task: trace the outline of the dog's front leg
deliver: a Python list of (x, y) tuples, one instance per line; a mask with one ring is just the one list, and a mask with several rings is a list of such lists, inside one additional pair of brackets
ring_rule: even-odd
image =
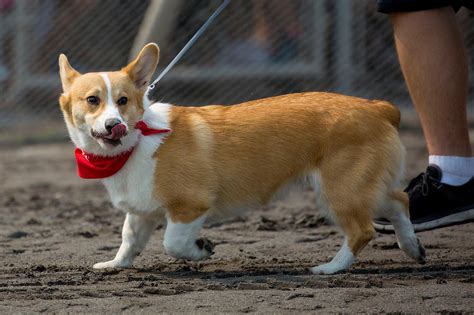
[(151, 234), (156, 228), (160, 220), (159, 215), (138, 215), (127, 213), (122, 232), (122, 243), (114, 259), (110, 261), (97, 263), (92, 267), (95, 269), (110, 268), (126, 268), (131, 266), (135, 257), (143, 250), (147, 243)]
[(166, 252), (171, 256), (180, 259), (184, 259), (196, 261), (204, 259), (212, 255), (213, 253), (214, 245), (208, 240), (204, 238), (197, 238), (205, 220), (205, 215), (203, 215), (188, 223), (173, 222), (173, 220), (167, 215), (167, 225), (164, 237), (163, 244)]

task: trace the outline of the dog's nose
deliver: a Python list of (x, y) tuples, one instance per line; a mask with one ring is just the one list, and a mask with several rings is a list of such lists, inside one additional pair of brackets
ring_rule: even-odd
[(109, 132), (111, 132), (112, 128), (117, 125), (121, 123), (121, 121), (119, 119), (115, 118), (110, 118), (105, 121), (105, 129)]

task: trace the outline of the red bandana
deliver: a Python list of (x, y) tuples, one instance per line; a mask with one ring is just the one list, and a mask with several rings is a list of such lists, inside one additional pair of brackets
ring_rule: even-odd
[[(132, 148), (128, 151), (120, 154), (120, 155), (111, 157), (99, 156), (85, 152), (78, 148), (76, 148), (75, 153), (77, 168), (79, 177), (86, 179), (99, 179), (109, 177), (118, 172), (125, 164), (129, 158), (134, 148)], [(172, 130), (166, 129), (152, 129), (143, 121), (138, 121), (134, 128), (141, 130), (142, 134), (145, 136), (170, 132)]]

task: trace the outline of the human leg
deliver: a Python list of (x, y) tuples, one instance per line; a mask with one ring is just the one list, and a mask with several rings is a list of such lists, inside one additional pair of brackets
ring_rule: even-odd
[(462, 37), (453, 10), (450, 6), (436, 9), (412, 12), (391, 13), (390, 17), (393, 24), (395, 40), (400, 63), (408, 88), (422, 125), (430, 154), (434, 155), (470, 157), (472, 153), (469, 138), (466, 111), (468, 76), (468, 69), (467, 56)]
[[(474, 195), (471, 193), (474, 185), (474, 160), (470, 143), (466, 111), (468, 76), (468, 67), (467, 56), (461, 33), (452, 7), (444, 7), (412, 12), (393, 12), (387, 7), (394, 29), (394, 36), (401, 67), (411, 96), (422, 125), (428, 147), (430, 167), (411, 182), (406, 190), (410, 199), (410, 215), (416, 231), (420, 231), (467, 222), (474, 220)], [(376, 220), (374, 225), (378, 232), (393, 232), (394, 228), (387, 220)], [(429, 5), (429, 2), (418, 1), (418, 4)], [(418, 9), (414, 7), (406, 7), (407, 11)]]

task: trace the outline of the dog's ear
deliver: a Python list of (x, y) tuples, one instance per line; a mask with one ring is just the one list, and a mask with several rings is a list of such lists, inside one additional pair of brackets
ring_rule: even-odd
[(159, 60), (159, 47), (154, 43), (149, 43), (142, 49), (137, 57), (122, 70), (127, 73), (132, 80), (137, 89), (144, 89), (149, 82), (155, 70)]
[(63, 54), (62, 53), (59, 57), (60, 76), (64, 93), (69, 93), (72, 84), (75, 79), (81, 75), (81, 74), (72, 67), (69, 63), (67, 57)]

